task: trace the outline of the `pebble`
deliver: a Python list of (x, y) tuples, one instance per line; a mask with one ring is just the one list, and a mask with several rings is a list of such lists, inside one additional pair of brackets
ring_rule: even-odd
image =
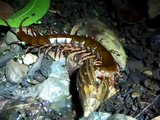
[(137, 70), (137, 69), (141, 72), (145, 71), (146, 67), (143, 65), (142, 61), (134, 60), (132, 60), (128, 59), (127, 64), (128, 69)]
[(131, 108), (133, 106), (134, 102), (132, 98), (128, 95), (125, 99), (125, 104), (126, 108)]
[(159, 91), (160, 87), (159, 86), (155, 81), (149, 79), (145, 79), (147, 80), (143, 81), (144, 86), (149, 89), (155, 92), (158, 91)]
[(153, 78), (159, 81), (160, 79), (160, 68), (153, 70)]
[(131, 97), (132, 95), (132, 98), (140, 97), (141, 94), (140, 93), (135, 91), (136, 92), (132, 92)]
[(10, 60), (6, 63), (5, 73), (6, 77), (6, 78), (9, 82), (14, 83), (20, 83), (22, 81), (22, 77), (23, 78), (27, 75), (28, 67), (24, 65), (14, 61), (12, 59)]
[(9, 31), (8, 30), (6, 37), (6, 43), (9, 44), (13, 43), (14, 42), (18, 42), (19, 41), (16, 35)]
[(142, 74), (141, 73), (139, 70), (133, 70), (135, 71), (132, 70), (128, 70), (130, 71), (129, 76), (130, 79), (133, 83), (138, 84), (142, 81), (146, 79), (146, 76)]
[(124, 114), (116, 114), (112, 115), (109, 119), (110, 120), (137, 120), (135, 118), (128, 116)]
[(151, 77), (153, 75), (152, 71), (148, 70), (143, 72), (146, 76)]
[(131, 55), (136, 59), (139, 60), (143, 60), (145, 58), (145, 54), (143, 50), (142, 51), (141, 47), (133, 46), (126, 46), (126, 52)]
[(9, 47), (10, 46), (6, 46), (8, 45), (4, 42), (3, 41), (0, 45), (0, 51), (1, 53), (8, 49)]
[(152, 119), (150, 120), (160, 120), (160, 116), (158, 116)]
[(34, 63), (34, 61), (35, 63), (38, 57), (37, 56), (30, 53), (27, 54), (22, 56), (23, 62), (25, 65), (30, 65)]

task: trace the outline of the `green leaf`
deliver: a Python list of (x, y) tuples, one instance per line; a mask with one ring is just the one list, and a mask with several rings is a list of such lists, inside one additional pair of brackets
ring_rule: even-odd
[[(20, 10), (11, 16), (7, 21), (11, 27), (19, 27), (20, 24), (23, 19), (29, 17), (25, 22), (24, 20), (23, 26), (27, 26), (31, 24), (36, 23), (39, 19), (43, 17), (47, 11), (50, 5), (50, 0), (30, 0), (25, 7)], [(4, 25), (6, 26), (5, 22), (4, 21), (0, 19), (0, 25)]]

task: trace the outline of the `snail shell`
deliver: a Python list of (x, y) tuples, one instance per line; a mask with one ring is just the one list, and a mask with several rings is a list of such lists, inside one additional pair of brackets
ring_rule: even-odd
[(97, 77), (95, 68), (93, 62), (94, 62), (94, 58), (89, 58), (80, 68), (77, 77), (77, 85), (79, 90), (79, 94), (81, 102), (82, 108), (83, 108), (84, 116), (87, 117), (89, 116), (91, 112), (95, 111), (104, 100), (108, 97), (109, 93), (109, 86), (110, 88), (109, 80), (102, 81), (102, 80)]

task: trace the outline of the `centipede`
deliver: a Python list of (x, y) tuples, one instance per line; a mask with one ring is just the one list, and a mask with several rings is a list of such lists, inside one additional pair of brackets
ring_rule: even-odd
[[(108, 85), (114, 85), (115, 75), (116, 77), (119, 72), (119, 67), (117, 63), (111, 54), (111, 52), (109, 51), (102, 45), (93, 38), (89, 36), (81, 36), (65, 34), (62, 34), (51, 32), (48, 34), (41, 34), (37, 32), (32, 32), (32, 34), (27, 34), (22, 28), (22, 26), (23, 22), (27, 20), (29, 18), (26, 18), (20, 23), (19, 30), (16, 34), (17, 38), (21, 41), (25, 42), (28, 46), (32, 47), (45, 48), (47, 52), (53, 48), (53, 47), (57, 47), (57, 48), (61, 47), (63, 49), (57, 49), (56, 53), (64, 51), (72, 51), (68, 53), (76, 52), (75, 56), (73, 57), (78, 57), (79, 61), (83, 62), (83, 63), (80, 67), (77, 77), (77, 82), (79, 89), (79, 93), (82, 98), (82, 107), (84, 108), (84, 112), (85, 116), (87, 116), (93, 111), (99, 107), (100, 103), (104, 100), (109, 89)], [(7, 22), (5, 23), (9, 26)]]

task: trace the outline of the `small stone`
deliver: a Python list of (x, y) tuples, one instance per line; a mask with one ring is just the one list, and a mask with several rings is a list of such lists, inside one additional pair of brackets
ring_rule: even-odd
[(137, 108), (134, 104), (132, 107), (132, 110), (137, 111), (138, 110), (138, 106)]
[(131, 108), (133, 106), (134, 102), (132, 98), (128, 95), (125, 99), (125, 104), (126, 108)]
[(9, 48), (5, 42), (2, 42), (0, 45), (0, 52), (3, 52)]
[(143, 72), (146, 76), (151, 77), (153, 75), (152, 71), (148, 70)]
[(159, 82), (160, 78), (160, 68), (153, 70), (153, 78), (158, 80)]
[[(19, 42), (19, 41), (16, 35), (13, 33), (9, 31), (8, 30), (6, 37), (6, 43), (9, 44), (13, 43), (14, 42)], [(15, 32), (16, 32), (16, 31), (15, 30)]]
[(145, 57), (146, 56), (143, 50), (142, 48), (141, 50), (141, 46), (126, 46), (126, 52), (132, 56), (136, 59), (139, 60), (143, 60)]
[(138, 84), (142, 81), (144, 81), (146, 78), (147, 77), (143, 74), (137, 69), (134, 70), (130, 69), (129, 72), (130, 70), (129, 77), (130, 79), (133, 83)]
[(140, 97), (140, 93), (135, 91), (136, 92), (132, 92), (131, 97), (132, 95), (132, 98)]
[(152, 119), (150, 120), (160, 120), (160, 116), (158, 116)]
[(110, 116), (109, 120), (136, 120), (136, 119), (130, 116), (128, 116), (124, 114), (115, 114), (111, 116)]
[[(159, 91), (160, 87), (159, 86), (155, 81), (148, 79), (146, 79), (143, 83), (145, 87), (153, 91)], [(148, 91), (148, 93), (149, 93), (149, 92)]]
[(36, 63), (36, 61), (38, 57), (30, 53), (27, 54), (22, 56), (22, 57), (24, 64), (29, 65), (33, 64), (35, 61)]
[(24, 65), (14, 61), (12, 59), (6, 63), (5, 73), (6, 77), (7, 80), (12, 83), (20, 83), (25, 76), (27, 75), (28, 67)]
[(151, 81), (148, 79), (147, 79), (143, 81), (143, 83), (146, 88), (150, 88), (151, 86)]
[(160, 1), (158, 0), (148, 0), (148, 4), (149, 8), (148, 10), (149, 18), (152, 19), (156, 17), (158, 14), (159, 16), (160, 10)]

